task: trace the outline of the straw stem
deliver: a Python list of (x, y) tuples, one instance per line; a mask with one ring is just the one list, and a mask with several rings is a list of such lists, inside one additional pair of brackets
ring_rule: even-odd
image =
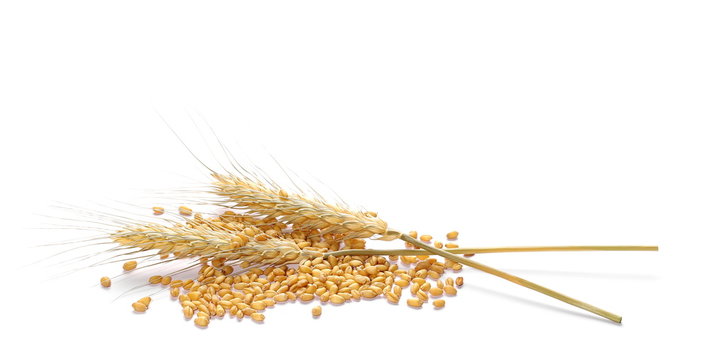
[[(563, 252), (576, 251), (658, 251), (658, 246), (634, 246), (630, 245), (626, 246), (587, 246), (547, 246), (525, 247), (501, 247), (479, 248), (463, 248), (441, 249), (445, 252), (456, 254), (504, 253), (519, 252), (546, 252), (559, 251)], [(429, 251), (418, 249), (346, 249), (325, 253), (325, 256), (333, 255), (334, 256), (371, 256), (378, 255), (407, 256), (430, 255)]]
[(459, 263), (475, 268), (479, 270), (499, 277), (514, 283), (528, 288), (593, 313), (617, 323), (621, 323), (622, 317), (607, 311), (581, 301), (567, 296), (555, 291), (513, 275), (471, 260), (431, 246), (408, 235), (402, 233), (399, 238), (429, 252)]

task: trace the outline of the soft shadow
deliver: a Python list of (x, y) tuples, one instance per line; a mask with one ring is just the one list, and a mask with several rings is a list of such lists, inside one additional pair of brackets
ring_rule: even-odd
[(607, 279), (618, 279), (641, 280), (656, 280), (659, 278), (655, 275), (627, 273), (610, 273), (588, 272), (569, 271), (557, 270), (520, 269), (506, 269), (504, 271), (515, 274), (526, 274), (549, 275), (553, 276), (576, 277), (588, 278)]
[(504, 293), (479, 286), (466, 284), (464, 288), (482, 292), (495, 297), (507, 299), (521, 304), (534, 306), (559, 313), (580, 317), (597, 321), (614, 326), (622, 326), (622, 323), (617, 323), (596, 315), (565, 309), (539, 302)]

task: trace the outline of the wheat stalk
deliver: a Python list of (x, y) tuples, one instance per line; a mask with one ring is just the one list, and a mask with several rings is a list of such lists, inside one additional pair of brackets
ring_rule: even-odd
[[(591, 246), (583, 245), (581, 246), (538, 246), (532, 247), (528, 246), (520, 247), (485, 247), (442, 249), (448, 253), (469, 255), (487, 253), (503, 253), (526, 252), (568, 252), (591, 251), (658, 251), (658, 246), (625, 246), (603, 245)], [(418, 249), (347, 249), (325, 253), (326, 255), (341, 256), (349, 255), (354, 256), (364, 255), (369, 256), (379, 255), (396, 256), (415, 256), (430, 255), (429, 251)]]

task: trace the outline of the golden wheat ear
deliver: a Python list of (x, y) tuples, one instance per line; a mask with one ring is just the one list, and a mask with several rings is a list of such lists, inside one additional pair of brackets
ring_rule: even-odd
[(333, 234), (343, 235), (347, 238), (374, 238), (378, 240), (393, 240), (398, 237), (388, 234), (388, 224), (370, 212), (359, 211), (353, 211), (343, 207), (329, 204), (322, 201), (310, 199), (302, 195), (289, 193), (282, 189), (273, 189), (260, 182), (246, 179), (235, 176), (213, 173), (214, 180), (212, 192), (225, 198), (225, 205), (269, 218), (278, 219), (293, 226), (307, 231), (316, 230), (322, 235)]

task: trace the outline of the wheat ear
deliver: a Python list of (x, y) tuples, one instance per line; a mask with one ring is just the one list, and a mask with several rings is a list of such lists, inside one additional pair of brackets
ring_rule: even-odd
[(297, 194), (290, 194), (284, 190), (277, 190), (270, 188), (259, 182), (241, 178), (231, 175), (225, 175), (213, 173), (214, 180), (213, 187), (213, 192), (228, 199), (228, 203), (235, 208), (279, 220), (304, 230), (318, 230), (322, 235), (329, 234), (345, 234), (347, 238), (370, 238), (376, 236), (376, 240), (393, 240), (397, 237), (387, 235), (388, 227), (387, 223), (370, 213), (353, 211), (342, 207), (333, 205)]
[(196, 257), (213, 259), (221, 258), (227, 261), (240, 261), (245, 267), (251, 264), (266, 265), (276, 265), (296, 263), (320, 254), (306, 249), (300, 249), (293, 240), (267, 234), (256, 227), (247, 227), (240, 223), (221, 223), (217, 225), (204, 222), (200, 223), (190, 222), (187, 227), (180, 224), (173, 226), (167, 226), (162, 224), (150, 223), (129, 226), (116, 232), (111, 235), (112, 240), (127, 248), (137, 248), (144, 251), (157, 250), (158, 254), (165, 257), (172, 255), (175, 259)]

